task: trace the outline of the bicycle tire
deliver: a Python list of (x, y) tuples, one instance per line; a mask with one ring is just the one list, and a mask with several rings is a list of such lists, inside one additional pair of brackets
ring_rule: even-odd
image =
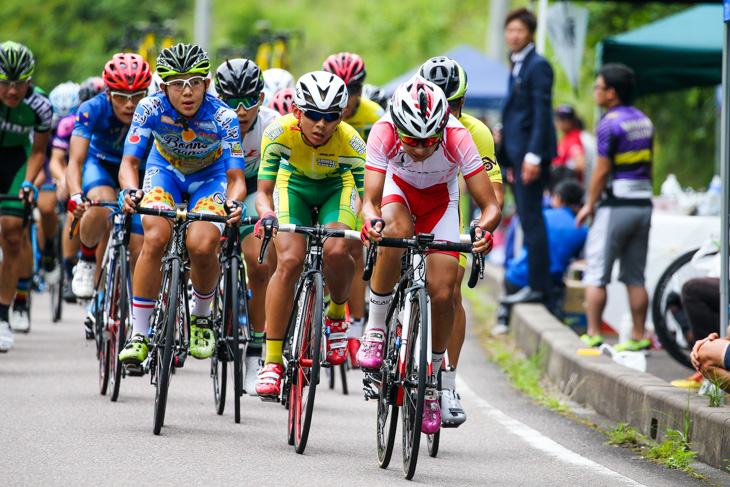
[(668, 266), (657, 281), (652, 301), (652, 316), (655, 332), (663, 347), (671, 357), (686, 367), (693, 369), (689, 356), (691, 349), (691, 344), (685, 347), (678, 340), (678, 334), (682, 332), (674, 316), (667, 308), (667, 298), (670, 292), (681, 293), (681, 287), (690, 277), (697, 277), (701, 275), (686, 275), (682, 270), (692, 259), (695, 254), (699, 249), (693, 249), (679, 256)]
[[(403, 382), (403, 403), (402, 426), (403, 458), (403, 472), (406, 479), (411, 480), (415, 473), (419, 450), (424, 403), (427, 371), (427, 362), (428, 344), (426, 339), (428, 316), (427, 294), (425, 288), (418, 288), (411, 298), (411, 302), (405, 304), (412, 306), (407, 340), (407, 348), (405, 360), (405, 374)], [(420, 346), (417, 364), (416, 359), (417, 346)]]
[(347, 366), (348, 368), (347, 360), (349, 360), (349, 357), (346, 357), (346, 361), (338, 367), (340, 372), (341, 379), (342, 385), (342, 389), (343, 395), (348, 395), (347, 372)]
[(241, 410), (240, 405), (243, 385), (242, 370), (242, 354), (239, 346), (240, 340), (239, 312), (240, 294), (240, 282), (239, 278), (240, 256), (233, 255), (230, 261), (230, 267), (228, 275), (228, 281), (225, 288), (227, 292), (230, 292), (230, 326), (228, 329), (231, 333), (231, 345), (233, 373), (234, 393), (234, 419), (235, 423), (240, 423)]
[[(180, 270), (180, 262), (176, 259), (172, 259), (163, 274), (163, 283), (168, 284), (167, 288), (162, 287), (165, 309), (158, 316), (156, 331), (157, 337), (162, 337), (164, 332), (164, 340), (162, 357), (157, 356), (157, 375), (153, 429), (153, 433), (158, 436), (164, 423), (168, 391), (171, 375), (174, 338), (178, 317), (178, 301)], [(158, 346), (159, 351), (159, 341), (155, 341)]]
[(122, 246), (117, 249), (113, 269), (111, 311), (110, 315), (111, 321), (109, 343), (110, 341), (110, 382), (109, 386), (111, 390), (110, 399), (114, 403), (118, 399), (124, 367), (118, 357), (126, 342), (128, 329), (127, 322), (129, 317), (128, 308), (129, 299), (128, 288), (129, 283), (127, 270), (126, 251)]
[(99, 294), (105, 297), (107, 293), (108, 274), (108, 270), (104, 269), (98, 281), (98, 286), (100, 286), (93, 295), (92, 300), (92, 305), (94, 320), (95, 341), (97, 345), (97, 353), (99, 364), (99, 390), (101, 395), (106, 395), (108, 389), (109, 379), (110, 354), (109, 335), (106, 325), (105, 312), (105, 299), (99, 300)]
[(54, 250), (58, 261), (58, 265), (61, 266), (58, 282), (52, 286), (49, 286), (49, 291), (51, 295), (51, 302), (52, 322), (57, 323), (62, 319), (63, 301), (63, 287), (65, 276), (65, 272), (61, 265), (63, 261), (62, 242), (64, 218), (59, 218), (56, 234), (54, 241)]
[(323, 325), (323, 283), (322, 274), (314, 273), (305, 282), (305, 289), (300, 298), (298, 305), (297, 316), (298, 324), (296, 331), (294, 349), (295, 356), (294, 367), (295, 377), (292, 386), (293, 397), (290, 398), (290, 407), (294, 408), (294, 445), (296, 453), (303, 454), (305, 450), (310, 430), (317, 385), (319, 380)]
[(399, 381), (398, 368), (398, 357), (397, 338), (401, 328), (398, 318), (402, 303), (398, 297), (399, 293), (396, 292), (387, 313), (387, 335), (383, 353), (383, 364), (380, 369), (381, 379), (381, 384), (378, 402), (376, 420), (376, 438), (379, 467), (383, 469), (388, 468), (393, 452), (398, 420), (399, 406), (397, 402), (398, 387), (394, 384)]
[(215, 407), (217, 415), (222, 415), (225, 409), (227, 370), (227, 347), (224, 340), (224, 309), (223, 296), (220, 289), (220, 286), (216, 286), (215, 295), (213, 303), (212, 321), (214, 325), (214, 332), (216, 339), (216, 349), (214, 353), (211, 357), (211, 376), (213, 380), (213, 387)]

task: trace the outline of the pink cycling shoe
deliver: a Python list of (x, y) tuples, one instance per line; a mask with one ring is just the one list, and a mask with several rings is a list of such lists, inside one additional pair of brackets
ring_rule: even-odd
[(366, 332), (362, 340), (362, 344), (359, 350), (356, 357), (361, 368), (368, 369), (377, 369), (381, 367), (383, 360), (383, 354), (385, 334), (384, 330), (374, 328)]
[(423, 416), (421, 429), (424, 434), (433, 434), (437, 432), (441, 425), (441, 418), (439, 400), (437, 391), (432, 389), (427, 389), (425, 392)]

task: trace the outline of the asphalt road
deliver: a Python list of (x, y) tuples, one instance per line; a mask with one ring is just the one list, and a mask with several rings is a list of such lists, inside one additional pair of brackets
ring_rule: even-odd
[[(14, 486), (31, 485), (242, 485), (405, 485), (400, 464), (400, 438), (389, 468), (384, 471), (377, 466), (375, 435), (375, 403), (362, 401), (359, 371), (349, 372), (350, 395), (343, 395), (339, 385), (332, 391), (323, 383), (318, 389), (311, 434), (304, 456), (296, 454), (286, 439), (287, 412), (282, 406), (246, 396), (242, 400), (242, 424), (234, 424), (231, 399), (222, 417), (215, 414), (209, 362), (189, 359), (171, 383), (165, 426), (160, 437), (152, 434), (154, 390), (147, 377), (124, 379), (117, 404), (99, 394), (94, 342), (84, 340), (81, 307), (66, 306), (62, 323), (50, 324), (49, 303), (45, 295), (34, 299), (33, 327), (29, 335), (16, 335), (16, 347), (0, 359), (0, 485)], [(605, 445), (606, 436), (574, 421), (543, 409), (509, 387), (498, 368), (487, 361), (474, 336), (469, 336), (462, 358), (458, 386), (469, 420), (457, 430), (443, 430), (438, 458), (429, 458), (423, 439), (414, 483), (427, 485), (484, 486), (617, 486), (621, 485), (682, 486), (707, 484), (661, 466), (650, 464), (629, 450)], [(730, 479), (724, 473), (699, 465), (718, 485), (730, 485)], [(600, 423), (604, 420), (589, 412), (592, 421)]]

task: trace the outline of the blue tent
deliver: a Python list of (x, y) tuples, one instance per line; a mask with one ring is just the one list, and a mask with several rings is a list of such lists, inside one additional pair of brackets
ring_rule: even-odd
[[(457, 61), (467, 73), (468, 79), (468, 89), (465, 102), (465, 109), (499, 109), (507, 91), (509, 71), (506, 65), (488, 57), (480, 51), (468, 45), (462, 45), (447, 52), (442, 55)], [(382, 88), (390, 97), (400, 84), (408, 80), (417, 72), (419, 66), (385, 84)]]

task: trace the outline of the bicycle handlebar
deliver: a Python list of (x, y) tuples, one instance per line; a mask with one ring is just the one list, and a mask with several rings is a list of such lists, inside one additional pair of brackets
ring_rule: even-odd
[[(230, 218), (231, 217), (206, 213), (199, 213), (189, 212), (186, 210), (173, 210), (139, 207), (138, 207), (134, 210), (141, 215), (149, 215), (162, 217), (170, 219), (176, 219), (196, 221), (205, 221), (215, 223), (227, 223)], [(252, 216), (241, 219), (240, 224), (243, 225), (251, 225), (256, 223), (260, 218), (256, 216)]]
[[(310, 236), (329, 237), (344, 238), (354, 240), (360, 240), (360, 233), (356, 231), (352, 230), (337, 229), (327, 228), (322, 226), (314, 227), (301, 226), (293, 224), (283, 224), (279, 223), (278, 233), (297, 233)], [(262, 239), (262, 245), (258, 261), (261, 265), (268, 256), (268, 249), (273, 233), (273, 229), (269, 226), (264, 226), (264, 235)]]
[[(117, 201), (109, 200), (85, 200), (92, 206), (99, 206), (108, 207), (112, 209), (117, 209), (118, 205)], [(76, 233), (76, 230), (79, 223), (79, 219), (74, 216), (71, 225), (69, 229), (69, 239), (72, 239), (74, 234)]]

